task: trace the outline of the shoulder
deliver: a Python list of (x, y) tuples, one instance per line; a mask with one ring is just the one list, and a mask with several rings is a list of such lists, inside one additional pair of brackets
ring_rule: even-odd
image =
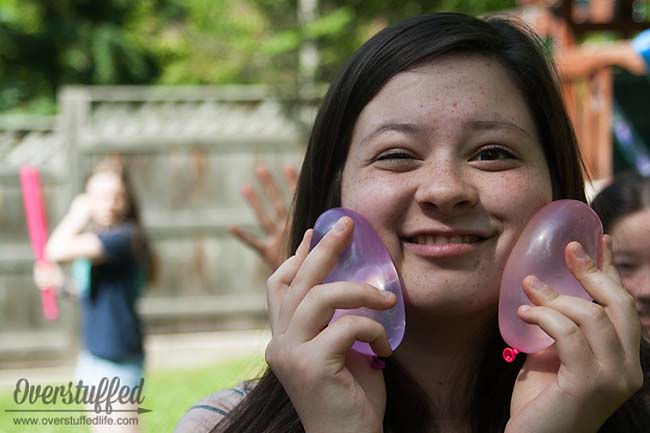
[(141, 229), (137, 224), (128, 222), (110, 228), (97, 233), (105, 253), (109, 259), (123, 256), (128, 253), (136, 251), (141, 238)]
[(175, 428), (174, 433), (208, 433), (232, 410), (238, 405), (255, 386), (255, 381), (244, 381), (231, 388), (219, 391), (209, 395), (188, 409)]
[(111, 227), (105, 230), (100, 231), (98, 234), (104, 236), (119, 236), (132, 238), (140, 235), (141, 229), (139, 225), (133, 222), (127, 221), (129, 222), (124, 222)]

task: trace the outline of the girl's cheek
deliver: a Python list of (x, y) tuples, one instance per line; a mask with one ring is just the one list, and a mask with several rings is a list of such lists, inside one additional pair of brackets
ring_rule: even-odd
[(375, 219), (379, 216), (383, 219), (390, 214), (405, 208), (413, 197), (410, 193), (407, 182), (394, 176), (362, 176), (353, 180), (344, 189), (342, 196), (342, 205), (357, 211), (370, 220)]

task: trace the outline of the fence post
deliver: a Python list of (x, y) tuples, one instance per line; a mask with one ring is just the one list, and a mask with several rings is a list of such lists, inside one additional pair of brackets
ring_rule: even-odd
[(70, 86), (66, 86), (61, 91), (58, 96), (61, 109), (57, 125), (63, 142), (64, 162), (65, 173), (63, 173), (64, 191), (58, 204), (63, 210), (82, 189), (83, 175), (81, 168), (81, 153), (83, 152), (82, 131), (89, 121), (90, 105), (90, 96), (85, 88)]

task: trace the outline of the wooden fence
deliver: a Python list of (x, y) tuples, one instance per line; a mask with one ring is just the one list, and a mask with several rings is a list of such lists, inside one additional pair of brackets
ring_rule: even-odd
[(25, 225), (18, 176), (20, 165), (34, 164), (41, 168), (50, 227), (60, 220), (74, 195), (81, 190), (86, 173), (94, 162), (108, 155), (119, 155), (130, 169), (133, 185), (141, 206), (145, 226), (152, 239), (160, 264), (161, 273), (158, 285), (147, 292), (139, 305), (148, 333), (264, 326), (266, 321), (264, 284), (269, 271), (254, 254), (233, 238), (226, 229), (233, 223), (254, 227), (254, 217), (240, 196), (240, 186), (252, 181), (255, 165), (263, 161), (277, 174), (285, 163), (299, 165), (304, 149), (304, 128), (314, 116), (318, 95), (307, 97), (294, 119), (287, 118), (281, 104), (265, 87), (66, 87), (59, 96), (60, 114), (55, 118), (24, 118), (0, 119), (0, 304), (0, 357), (0, 365), (20, 363), (25, 359), (46, 359), (52, 361), (73, 355), (77, 344), (78, 307), (72, 302), (61, 302), (62, 318), (53, 324), (41, 318), (39, 297), (31, 276), (33, 261)]

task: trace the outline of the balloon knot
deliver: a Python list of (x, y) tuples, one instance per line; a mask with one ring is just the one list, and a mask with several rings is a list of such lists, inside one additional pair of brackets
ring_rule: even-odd
[(515, 348), (511, 348), (509, 347), (505, 349), (504, 349), (502, 353), (503, 358), (506, 362), (510, 363), (514, 362), (514, 361), (516, 357), (519, 352), (519, 350)]

